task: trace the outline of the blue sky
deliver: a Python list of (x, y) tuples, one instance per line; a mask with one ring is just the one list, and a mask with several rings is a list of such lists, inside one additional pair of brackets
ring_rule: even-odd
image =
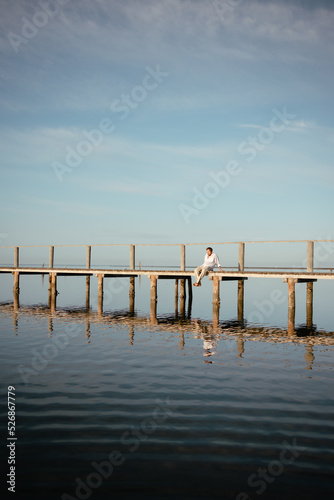
[[(0, 7), (1, 91), (0, 95), (1, 193), (0, 245), (127, 243), (168, 243), (282, 239), (311, 239), (334, 238), (332, 227), (334, 172), (333, 164), (334, 124), (333, 112), (334, 6), (332, 2), (231, 0), (144, 0), (55, 0), (51, 2), (3, 0)], [(225, 176), (232, 164), (234, 168), (223, 185), (212, 182), (212, 174)], [(78, 165), (74, 167), (65, 159), (69, 151), (75, 151)]]

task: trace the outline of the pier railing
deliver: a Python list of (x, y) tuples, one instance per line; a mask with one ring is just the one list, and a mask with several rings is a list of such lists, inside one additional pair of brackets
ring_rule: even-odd
[[(136, 247), (179, 247), (180, 255), (179, 267), (173, 266), (160, 265), (153, 267), (160, 268), (176, 268), (182, 271), (187, 270), (186, 261), (186, 254), (187, 247), (198, 246), (207, 247), (209, 243), (191, 243), (181, 244), (177, 243), (163, 244), (151, 244), (140, 243), (138, 244), (103, 244), (81, 245), (32, 245), (10, 246), (0, 246), (0, 249), (9, 248), (13, 248), (13, 264), (9, 265), (14, 268), (20, 268), (20, 248), (49, 248), (49, 269), (55, 269), (55, 250), (60, 247), (65, 248), (86, 248), (86, 262), (82, 262), (81, 267), (85, 266), (86, 269), (92, 269), (92, 248), (97, 247), (128, 247), (129, 257), (129, 264), (126, 268), (130, 270), (141, 269), (141, 263), (136, 264)], [(328, 254), (334, 254), (334, 240), (328, 239), (320, 240), (285, 240), (251, 241), (229, 242), (218, 242), (210, 243), (209, 246), (228, 245), (234, 245), (238, 246), (238, 256), (236, 266), (222, 266), (226, 269), (235, 269), (239, 272), (254, 269), (279, 269), (283, 270), (296, 269), (296, 266), (289, 267), (271, 266), (245, 266), (246, 245), (261, 244), (279, 244), (304, 243), (306, 247), (302, 263), (303, 265), (298, 265), (298, 269), (313, 272), (316, 270), (330, 270), (334, 269), (334, 265), (326, 267), (314, 267), (315, 245), (319, 244), (323, 247), (327, 247)], [(112, 263), (109, 268), (116, 267)]]

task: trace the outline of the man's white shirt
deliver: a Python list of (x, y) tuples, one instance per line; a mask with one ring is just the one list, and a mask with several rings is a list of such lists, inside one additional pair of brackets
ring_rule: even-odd
[(209, 269), (207, 270), (212, 270), (216, 267), (214, 266), (221, 267), (220, 264), (218, 256), (216, 253), (212, 253), (209, 257), (207, 253), (205, 255), (203, 266), (207, 268)]

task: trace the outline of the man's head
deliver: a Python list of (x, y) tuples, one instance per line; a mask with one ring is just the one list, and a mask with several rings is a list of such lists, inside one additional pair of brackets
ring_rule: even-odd
[(207, 247), (206, 250), (206, 251), (209, 257), (212, 253), (213, 251), (214, 250), (210, 247)]

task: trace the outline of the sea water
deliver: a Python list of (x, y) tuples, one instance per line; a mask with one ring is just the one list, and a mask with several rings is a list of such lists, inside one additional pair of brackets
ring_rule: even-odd
[[(21, 282), (20, 309), (14, 309), (10, 299), (10, 289), (2, 286), (0, 311), (1, 373), (4, 397), (1, 408), (2, 419), (7, 420), (7, 387), (15, 388), (16, 433), (15, 460), (15, 483), (17, 498), (70, 499), (159, 499), (297, 499), (327, 498), (332, 493), (334, 426), (333, 416), (334, 342), (328, 286), (315, 288), (314, 317), (318, 325), (314, 332), (288, 336), (286, 331), (287, 303), (276, 305), (272, 313), (264, 318), (264, 325), (247, 323), (247, 317), (254, 309), (254, 301), (266, 308), (270, 291), (279, 283), (245, 284), (245, 324), (236, 323), (236, 285), (228, 283), (221, 288), (222, 305), (219, 325), (212, 323), (212, 284), (206, 283), (194, 293), (193, 308), (182, 317), (175, 315), (173, 287), (169, 282), (158, 283), (158, 307), (157, 320), (149, 315), (149, 280), (136, 281), (136, 311), (131, 316), (128, 309), (128, 282), (120, 283), (105, 295), (105, 306), (103, 315), (97, 314), (94, 302), (94, 284), (91, 293), (92, 311), (84, 311), (84, 281), (79, 278), (59, 279), (57, 311), (51, 312), (47, 306), (47, 288), (32, 277)], [(297, 298), (299, 324), (304, 322), (304, 292), (302, 288)], [(8, 474), (10, 466), (5, 460), (3, 469)]]

